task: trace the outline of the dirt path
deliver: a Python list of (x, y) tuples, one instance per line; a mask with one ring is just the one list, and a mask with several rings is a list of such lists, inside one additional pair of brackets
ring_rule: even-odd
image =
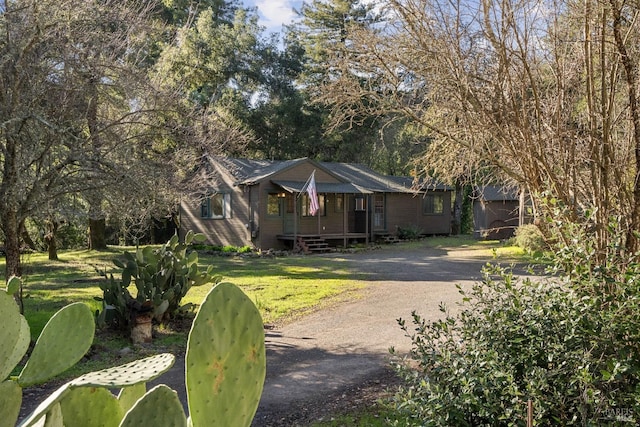
[[(397, 318), (409, 319), (414, 310), (429, 320), (442, 316), (439, 307), (443, 301), (453, 312), (460, 297), (455, 285), (459, 283), (466, 287), (479, 280), (481, 267), (488, 260), (475, 257), (461, 249), (447, 251), (424, 247), (386, 246), (380, 249), (352, 254), (327, 254), (322, 256), (343, 259), (355, 275), (365, 275), (370, 285), (355, 298), (304, 317), (292, 323), (266, 331), (267, 363), (267, 376), (261, 402), (252, 427), (306, 425), (335, 411), (347, 409), (373, 389), (378, 391), (396, 380), (389, 367), (389, 347), (393, 346), (401, 354), (409, 351), (411, 343), (398, 326)], [(183, 378), (184, 358), (179, 356), (173, 369), (156, 382), (167, 384), (178, 392), (182, 400), (186, 402)]]

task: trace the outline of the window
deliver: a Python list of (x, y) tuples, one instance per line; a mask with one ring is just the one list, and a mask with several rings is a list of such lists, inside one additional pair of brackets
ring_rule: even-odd
[(203, 199), (201, 203), (201, 218), (223, 219), (230, 216), (230, 194), (217, 193)]
[(377, 194), (373, 196), (374, 211), (373, 220), (373, 226), (379, 229), (384, 227), (384, 215), (385, 199), (382, 194)]
[(267, 196), (267, 216), (278, 217), (282, 216), (282, 211), (284, 195), (280, 193), (269, 193)]
[(344, 210), (344, 194), (336, 194), (335, 197), (335, 206), (334, 208), (335, 212), (343, 212)]
[[(309, 206), (310, 200), (307, 193), (303, 193), (302, 196), (302, 217), (310, 216), (310, 204)], [(319, 209), (316, 215), (319, 216), (326, 216), (326, 198), (325, 194), (318, 194), (318, 199)]]
[(433, 194), (427, 194), (423, 200), (423, 214), (427, 215), (434, 214), (443, 214), (444, 210), (444, 200), (443, 195)]
[(365, 200), (363, 196), (356, 196), (355, 199), (355, 210), (358, 211), (363, 211), (366, 209)]

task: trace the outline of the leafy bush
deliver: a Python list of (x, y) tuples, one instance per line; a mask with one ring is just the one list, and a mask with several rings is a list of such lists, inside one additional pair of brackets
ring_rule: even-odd
[(420, 238), (424, 234), (424, 230), (416, 225), (411, 225), (404, 227), (397, 227), (397, 234), (398, 238), (405, 240), (414, 240)]
[(485, 271), (484, 281), (467, 292), (460, 290), (464, 299), (458, 316), (446, 315), (444, 319), (430, 323), (413, 313), (413, 328), (403, 320), (398, 321), (413, 343), (412, 364), (398, 362), (397, 367), (408, 383), (394, 396), (398, 410), (411, 416), (416, 425), (442, 426), (525, 425), (527, 400), (533, 400), (535, 425), (594, 425), (615, 421), (615, 413), (630, 417), (640, 412), (640, 318), (636, 315), (640, 301), (640, 289), (635, 278), (619, 284), (617, 294), (606, 297), (579, 291), (562, 282), (519, 280), (506, 270), (494, 267)]
[(229, 245), (222, 246), (198, 244), (199, 245), (193, 245), (193, 249), (206, 252), (210, 252), (214, 253), (217, 252), (225, 254), (244, 253), (249, 253), (253, 251), (253, 248), (249, 246), (244, 246), (240, 247)]
[(547, 246), (544, 236), (538, 227), (533, 224), (527, 224), (520, 226), (516, 229), (514, 239), (516, 245), (528, 252), (539, 252), (545, 250)]

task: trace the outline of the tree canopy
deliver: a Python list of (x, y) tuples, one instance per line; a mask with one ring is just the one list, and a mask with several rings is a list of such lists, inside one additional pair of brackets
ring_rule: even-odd
[[(320, 100), (331, 106), (337, 124), (361, 117), (397, 115), (420, 125), (431, 137), (422, 163), (424, 171), (453, 179), (461, 173), (481, 173), (484, 179), (490, 175), (528, 189), (540, 210), (555, 219), (544, 224), (549, 230), (566, 221), (582, 224), (597, 235), (597, 253), (601, 256), (615, 249), (608, 233), (611, 222), (618, 222), (623, 245), (632, 253), (638, 249), (638, 235), (640, 128), (637, 92), (638, 35), (637, 6), (630, 2), (611, 1), (600, 3), (587, 0), (581, 4), (516, 0), (492, 0), (480, 2), (443, 2), (428, 0), (389, 1), (385, 10), (386, 24), (383, 28), (349, 27), (348, 37), (351, 41), (346, 50), (333, 53), (327, 60), (327, 68), (345, 70), (319, 87)], [(571, 232), (566, 230), (557, 235), (566, 245), (571, 243)], [(362, 75), (372, 84), (362, 85)]]

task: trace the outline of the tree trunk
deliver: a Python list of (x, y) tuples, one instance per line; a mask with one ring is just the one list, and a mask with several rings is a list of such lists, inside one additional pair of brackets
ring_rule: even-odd
[(634, 154), (635, 178), (633, 186), (633, 196), (631, 206), (631, 221), (628, 227), (626, 239), (626, 249), (631, 254), (636, 254), (640, 249), (640, 240), (638, 234), (640, 231), (640, 106), (638, 100), (637, 86), (638, 82), (637, 66), (633, 59), (629, 54), (626, 48), (626, 40), (623, 28), (622, 29), (624, 19), (622, 11), (623, 5), (616, 0), (610, 0), (609, 2), (612, 8), (614, 20), (613, 21), (613, 31), (617, 49), (620, 59), (625, 71), (627, 93), (629, 105), (629, 112), (633, 127), (632, 140), (634, 144)]
[(20, 228), (21, 228), (20, 235), (23, 243), (27, 245), (31, 250), (37, 250), (36, 244), (35, 243), (31, 238), (23, 222)]
[[(22, 272), (20, 256), (20, 225), (16, 213), (11, 211), (4, 214), (2, 220), (5, 237), (5, 254), (6, 258), (5, 275), (7, 280), (13, 276), (21, 277)], [(14, 296), (14, 297), (19, 307), (21, 314), (24, 314), (24, 305), (22, 299), (22, 283), (18, 292)]]
[(107, 249), (106, 238), (106, 222), (104, 218), (99, 218), (95, 219), (91, 218), (89, 221), (89, 249), (94, 250), (103, 250)]
[(47, 245), (48, 251), (48, 260), (58, 261), (56, 235), (59, 227), (59, 223), (55, 220), (51, 220), (46, 222), (47, 227), (47, 231), (44, 237), (44, 240)]
[(452, 228), (451, 231), (452, 235), (458, 235), (461, 233), (462, 217), (462, 209), (464, 193), (464, 187), (460, 180), (456, 180), (455, 187), (455, 196), (453, 210)]

